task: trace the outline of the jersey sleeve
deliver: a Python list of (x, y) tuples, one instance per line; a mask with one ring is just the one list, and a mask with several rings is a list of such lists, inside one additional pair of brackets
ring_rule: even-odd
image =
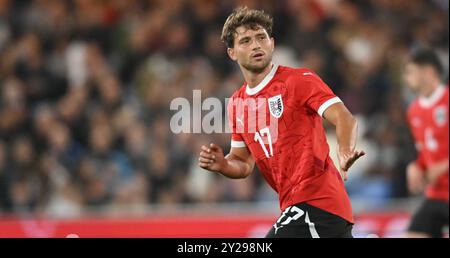
[(325, 110), (331, 106), (336, 103), (342, 102), (340, 98), (336, 96), (326, 83), (321, 80), (319, 76), (310, 70), (306, 69), (302, 69), (290, 80), (293, 84), (295, 95), (295, 97), (300, 104), (300, 105), (304, 105), (318, 113), (322, 117)]
[(241, 133), (238, 132), (236, 122), (237, 122), (236, 109), (235, 105), (234, 98), (231, 98), (227, 106), (228, 123), (230, 128), (231, 134), (231, 147), (236, 148), (241, 148), (246, 147), (246, 145), (242, 136)]

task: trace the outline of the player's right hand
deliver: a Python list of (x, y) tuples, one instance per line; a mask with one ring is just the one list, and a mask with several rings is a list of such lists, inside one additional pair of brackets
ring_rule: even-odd
[(413, 194), (420, 194), (424, 189), (425, 181), (424, 172), (413, 162), (407, 166), (407, 180), (408, 190)]
[(212, 142), (209, 146), (202, 145), (199, 160), (199, 165), (201, 168), (216, 172), (221, 172), (226, 165), (226, 160), (224, 156), (223, 149)]

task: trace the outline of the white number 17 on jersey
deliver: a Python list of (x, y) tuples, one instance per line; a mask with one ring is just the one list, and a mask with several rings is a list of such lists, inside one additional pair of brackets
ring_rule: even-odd
[[(273, 154), (272, 139), (270, 133), (270, 132), (268, 127), (266, 127), (255, 133), (254, 140), (260, 143), (261, 146), (267, 158), (271, 158), (269, 157), (274, 155)], [(262, 137), (265, 135), (267, 138), (267, 140), (269, 147), (270, 154), (268, 151), (265, 145)]]

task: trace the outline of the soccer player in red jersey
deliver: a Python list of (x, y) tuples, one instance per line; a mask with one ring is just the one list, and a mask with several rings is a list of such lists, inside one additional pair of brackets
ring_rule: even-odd
[(442, 83), (443, 67), (435, 53), (430, 50), (419, 50), (411, 55), (405, 67), (404, 74), (404, 79), (408, 87), (420, 96), (410, 105), (407, 115), (408, 122), (413, 136), (418, 154), (418, 158), (407, 166), (408, 188), (413, 193), (419, 193), (425, 190), (425, 200), (413, 216), (407, 233), (407, 237), (443, 237), (443, 226), (449, 224), (449, 117), (449, 89)]
[[(222, 39), (228, 47), (227, 52), (230, 58), (238, 63), (245, 80), (244, 85), (233, 94), (228, 106), (228, 113), (232, 135), (230, 153), (224, 157), (223, 149), (214, 144), (202, 147), (199, 160), (199, 166), (210, 171), (218, 172), (227, 177), (236, 179), (248, 177), (256, 164), (266, 180), (279, 196), (279, 202), (282, 214), (265, 237), (352, 237), (353, 219), (351, 205), (343, 183), (347, 176), (347, 172), (350, 166), (365, 153), (355, 149), (357, 138), (357, 121), (333, 92), (314, 72), (308, 69), (298, 69), (272, 64), (272, 56), (274, 49), (274, 40), (271, 36), (272, 28), (272, 18), (262, 11), (241, 8), (234, 11), (225, 22), (222, 34)], [(338, 153), (339, 171), (334, 165), (330, 157), (322, 117), (335, 125), (339, 147)]]

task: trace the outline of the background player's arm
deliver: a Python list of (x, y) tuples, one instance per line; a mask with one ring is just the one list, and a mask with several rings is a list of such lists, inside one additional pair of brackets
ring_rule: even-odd
[(425, 184), (431, 184), (435, 183), (438, 178), (449, 170), (449, 160), (447, 159), (440, 162), (434, 164), (425, 169), (420, 166), (416, 160), (408, 164), (407, 169), (407, 176), (408, 190), (413, 194), (419, 194), (424, 191)]
[(229, 154), (225, 156), (221, 147), (220, 147), (215, 144), (211, 143), (209, 147), (202, 145), (199, 160), (199, 166), (207, 170), (214, 172), (218, 172), (229, 178), (236, 179), (245, 178), (249, 176), (253, 170), (255, 162), (252, 157), (250, 153), (246, 147), (240, 148), (236, 148), (232, 147)]
[(413, 194), (418, 194), (422, 192), (424, 188), (425, 182), (424, 173), (426, 172), (416, 163), (418, 162), (412, 162), (408, 164), (407, 169), (407, 184), (409, 192)]
[(339, 166), (341, 174), (344, 180), (348, 179), (346, 173), (355, 161), (362, 156), (365, 155), (364, 151), (356, 151), (357, 131), (357, 121), (343, 103), (336, 103), (327, 108), (323, 114), (323, 117), (334, 125), (336, 126), (336, 132), (338, 144), (338, 154)]
[(414, 161), (410, 162), (407, 167), (407, 183), (409, 191), (414, 194), (418, 194), (422, 192), (426, 184), (431, 184), (435, 183), (438, 178), (449, 170), (449, 160), (447, 159), (440, 161), (428, 166), (425, 165), (422, 149), (418, 148), (418, 158)]
[(450, 160), (446, 159), (445, 160), (438, 162), (432, 165), (427, 169), (426, 174), (426, 178), (428, 183), (433, 184), (440, 176), (449, 171), (449, 161)]

